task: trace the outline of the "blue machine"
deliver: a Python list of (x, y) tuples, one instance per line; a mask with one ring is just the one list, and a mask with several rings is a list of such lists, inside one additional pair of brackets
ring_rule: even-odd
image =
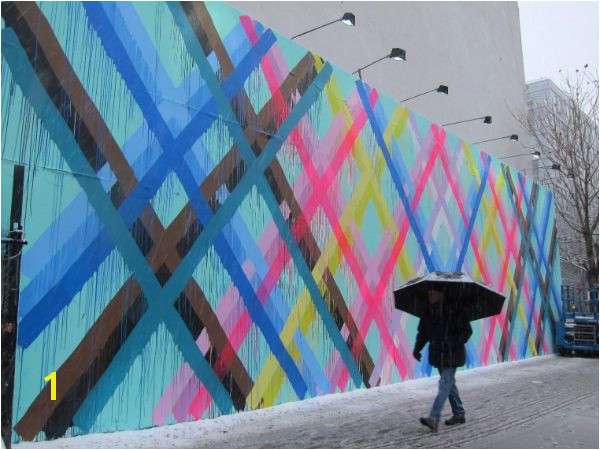
[(592, 353), (598, 356), (599, 343), (598, 336), (599, 310), (598, 289), (598, 284), (589, 289), (577, 289), (573, 286), (567, 285), (562, 285), (562, 294), (563, 308), (561, 320), (557, 324), (557, 329), (556, 344), (558, 353), (563, 356), (571, 355), (574, 351), (577, 354)]

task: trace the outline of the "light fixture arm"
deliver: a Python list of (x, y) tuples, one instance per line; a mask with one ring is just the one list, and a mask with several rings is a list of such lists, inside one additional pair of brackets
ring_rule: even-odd
[(544, 169), (549, 170), (547, 169), (553, 170), (557, 170), (562, 173), (562, 171), (560, 165), (556, 165), (554, 164), (550, 166), (539, 166), (535, 168), (540, 169)]
[(490, 139), (485, 140), (476, 142), (473, 142), (472, 145), (474, 145), (489, 142), (504, 139), (509, 138), (513, 135), (508, 135), (502, 137)]
[(438, 90), (438, 88), (434, 88), (434, 89), (418, 94), (407, 98), (399, 101), (404, 102), (405, 102), (412, 99), (425, 95), (429, 93), (434, 92)]
[(453, 125), (467, 122), (474, 121), (482, 119), (484, 119), (488, 116), (482, 116), (476, 118), (459, 121), (450, 123), (442, 124), (443, 127)]
[(385, 59), (390, 58), (395, 60), (399, 60), (406, 61), (406, 50), (396, 47), (391, 49), (390, 53), (370, 63), (355, 70), (352, 74), (357, 74), (362, 81), (362, 70), (363, 70)]
[(360, 68), (353, 72), (352, 73), (352, 74), (356, 74), (357, 72), (360, 76), (360, 72), (365, 69), (385, 59), (390, 57), (390, 55), (388, 54)]
[(448, 95), (449, 89), (447, 85), (439, 85), (438, 87), (419, 94), (401, 100), (401, 102), (405, 102), (412, 99), (425, 95), (429, 93), (436, 92), (442, 93)]
[(562, 178), (561, 176), (553, 176), (555, 177), (552, 177), (536, 180), (539, 184), (540, 183), (546, 182)]
[(532, 153), (525, 153), (513, 155), (508, 156), (499, 158), (497, 159), (501, 160), (509, 159), (511, 158), (523, 156), (534, 156), (537, 154), (534, 152)]
[(292, 40), (296, 38), (304, 35), (309, 33), (320, 29), (333, 24), (343, 19), (337, 19), (317, 27), (313, 28), (302, 33), (296, 35), (290, 38)]

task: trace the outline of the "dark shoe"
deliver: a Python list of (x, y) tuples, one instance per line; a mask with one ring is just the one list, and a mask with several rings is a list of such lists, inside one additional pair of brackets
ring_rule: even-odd
[(434, 420), (434, 419), (428, 417), (426, 418), (421, 417), (419, 420), (421, 424), (426, 426), (431, 429), (434, 433), (438, 431), (438, 428), (439, 422)]
[(459, 424), (464, 424), (465, 422), (465, 417), (463, 416), (452, 416), (451, 418), (445, 421), (445, 423), (447, 426), (451, 426)]

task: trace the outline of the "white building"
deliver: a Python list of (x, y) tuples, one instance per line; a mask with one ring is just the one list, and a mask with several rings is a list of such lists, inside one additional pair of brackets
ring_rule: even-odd
[[(519, 142), (502, 139), (483, 144), (479, 147), (498, 157), (529, 152), (521, 144), (529, 141), (523, 129), (512, 113), (526, 113), (524, 72), (518, 7), (516, 2), (235, 2), (228, 2), (238, 9), (283, 35), (289, 37), (342, 17), (345, 12), (353, 12), (356, 18), (356, 27), (346, 26), (339, 22), (297, 38), (296, 42), (345, 70), (351, 72), (390, 53), (391, 48), (398, 47), (406, 50), (407, 61), (384, 60), (362, 71), (362, 79), (397, 101), (436, 88), (439, 84), (449, 85), (449, 95), (432, 93), (405, 102), (408, 107), (439, 124), (444, 124), (489, 115), (494, 118), (488, 126), (482, 120), (449, 126), (448, 129), (471, 143), (516, 134), (520, 137)], [(531, 167), (531, 156), (508, 159), (506, 162), (517, 168)]]
[[(561, 267), (562, 283), (577, 286), (586, 286), (586, 271), (581, 265), (576, 263), (577, 259), (585, 258), (586, 253), (584, 241), (581, 236), (568, 226), (563, 217), (557, 216), (556, 224), (559, 236), (559, 243), (561, 259)], [(553, 100), (559, 100), (566, 101), (566, 94), (551, 79), (540, 79), (528, 83), (526, 87), (526, 97), (531, 119), (536, 121), (536, 112), (540, 105)], [(559, 182), (569, 183), (568, 174), (565, 168), (554, 166), (558, 164), (541, 151), (540, 159), (535, 162), (533, 169), (527, 171), (527, 175), (534, 177), (538, 182), (552, 189), (554, 183)], [(565, 204), (565, 211), (572, 211), (573, 222), (577, 220), (577, 215), (573, 204)], [(555, 197), (555, 202), (561, 201), (560, 197)]]

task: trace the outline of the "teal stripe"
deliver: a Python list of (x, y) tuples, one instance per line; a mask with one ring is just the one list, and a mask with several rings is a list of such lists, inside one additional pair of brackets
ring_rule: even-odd
[[(282, 144), (317, 98), (330, 78), (332, 71), (331, 65), (327, 62), (302, 97), (257, 158), (251, 150), (245, 135), (232, 110), (230, 104), (212, 70), (203, 51), (189, 26), (185, 14), (178, 3), (170, 2), (168, 5), (183, 36), (188, 50), (198, 65), (201, 75), (216, 99), (220, 114), (224, 116), (231, 135), (236, 143), (244, 160), (252, 164), (246, 177), (252, 176), (272, 215), (281, 237), (287, 245), (292, 257), (330, 336), (342, 359), (346, 365), (356, 385), (361, 386), (362, 378), (355, 361), (327, 307), (325, 302), (300, 250), (287, 225), (272, 191), (263, 175)], [(253, 168), (258, 164), (258, 169)]]
[[(172, 299), (177, 297), (193, 272), (210, 247), (214, 239), (221, 231), (224, 225), (228, 223), (239, 207), (241, 203), (264, 170), (269, 166), (279, 147), (276, 143), (285, 141), (281, 136), (287, 136), (295, 126), (296, 121), (303, 116), (312, 103), (308, 90), (296, 106), (294, 116), (290, 115), (279, 129), (277, 135), (272, 138), (273, 144), (262, 158), (257, 159), (253, 165), (249, 167), (247, 174), (239, 183), (203, 230), (196, 241), (162, 289), (161, 298)], [(81, 425), (91, 426), (90, 420), (85, 418), (89, 416), (95, 417), (109, 398), (100, 397), (95, 388), (82, 405), (77, 415), (81, 421)], [(146, 313), (136, 327), (134, 332), (140, 327), (145, 327), (155, 325), (160, 316), (150, 316)], [(220, 400), (227, 401), (227, 407), (219, 405), (220, 409), (225, 413), (231, 410), (231, 401), (228, 394), (222, 400), (217, 392), (210, 392), (217, 404)], [(122, 373), (106, 376), (106, 381), (114, 389), (118, 383), (125, 375), (125, 370)], [(331, 72), (330, 68), (328, 74), (326, 70), (319, 79), (314, 80), (313, 85), (320, 83), (324, 84)], [(110, 391), (109, 387), (102, 385), (102, 389)], [(317, 98), (318, 92), (314, 92), (313, 97)], [(82, 411), (90, 409), (89, 413)], [(214, 372), (209, 371), (214, 377)]]
[(71, 131), (40, 83), (23, 50), (14, 31), (10, 28), (5, 28), (2, 32), (2, 53), (14, 74), (18, 74), (14, 79), (46, 128), (51, 138), (55, 143), (72, 170), (72, 174), (86, 194), (88, 201), (94, 208), (96, 214), (105, 225), (108, 235), (122, 253), (123, 257), (135, 278), (146, 291), (160, 291), (160, 286), (153, 273), (130, 234), (128, 229), (104, 190), (97, 176), (85, 158)]
[[(104, 224), (108, 234), (116, 246), (149, 300), (149, 309), (136, 326), (90, 394), (83, 403), (73, 421), (85, 431), (89, 430), (102, 407), (110, 397), (119, 381), (123, 379), (132, 361), (139, 355), (151, 334), (156, 330), (159, 322), (157, 313), (153, 311), (169, 293), (162, 289), (118, 212), (114, 207), (93, 170), (85, 159), (71, 132), (38, 80), (13, 30), (8, 28), (2, 30), (2, 52), (13, 73), (20, 75), (14, 78), (61, 152), (98, 216)], [(196, 373), (198, 377), (207, 387), (215, 402), (224, 413), (232, 409), (231, 399), (210, 367), (195, 364), (195, 368), (203, 370)], [(180, 290), (174, 295), (170, 295), (171, 300), (179, 294)]]
[[(509, 197), (511, 201), (514, 210), (521, 235), (525, 241), (525, 251), (523, 257), (523, 264), (521, 268), (521, 275), (517, 290), (517, 294), (515, 298), (515, 303), (511, 318), (504, 355), (504, 360), (508, 360), (509, 353), (518, 307), (521, 300), (521, 292), (526, 272), (527, 263), (530, 258), (529, 246), (531, 242), (531, 234), (534, 227), (533, 218), (527, 233), (524, 230), (524, 225), (519, 218), (518, 212), (519, 208), (516, 202), (515, 196), (517, 192), (511, 192), (506, 168), (503, 164), (502, 170), (506, 183), (506, 187), (509, 193)], [(536, 207), (538, 197), (537, 195), (533, 207), (534, 212)], [(517, 188), (513, 179), (513, 186)]]
[[(243, 178), (216, 213), (201, 234), (162, 289), (160, 299), (173, 299), (177, 297), (202, 258), (206, 253), (215, 237), (219, 234), (224, 225), (229, 221), (258, 178), (274, 158), (279, 146), (273, 145), (270, 151), (271, 156), (258, 159), (248, 170), (248, 174)], [(88, 430), (118, 384), (124, 377), (127, 369), (133, 361), (129, 354), (138, 347), (129, 344), (129, 339), (134, 336), (134, 341), (138, 346), (141, 341), (146, 342), (151, 334), (147, 332), (146, 328), (152, 327), (156, 328), (157, 324), (161, 319), (160, 314), (154, 310), (155, 303), (151, 303), (152, 314), (146, 313), (134, 329), (131, 335), (114, 358), (119, 364), (111, 364), (103, 376), (81, 406), (75, 417), (76, 424), (84, 430)], [(310, 106), (309, 97), (303, 98), (296, 107), (305, 109), (296, 113), (300, 118), (291, 117), (281, 126), (278, 135), (291, 132), (295, 124), (289, 121), (299, 120)], [(219, 407), (225, 414), (230, 411), (232, 406), (230, 398), (219, 382), (221, 392), (209, 392)], [(202, 381), (208, 386), (210, 382), (199, 376)], [(278, 139), (272, 138), (276, 141), (284, 142), (285, 139)], [(325, 72), (322, 77), (326, 79), (329, 75)], [(145, 339), (138, 337), (137, 333), (141, 334)], [(215, 376), (211, 369), (210, 374)]]
[[(209, 372), (214, 374), (213, 370), (204, 356), (199, 350), (197, 344), (192, 337), (186, 328), (182, 327), (181, 318), (176, 312), (174, 308), (165, 308), (161, 313), (161, 318), (174, 338), (175, 343), (182, 354), (184, 361), (193, 369), (195, 373), (202, 373)], [(218, 405), (222, 403), (228, 402), (231, 409), (232, 405), (229, 395), (225, 390), (220, 380), (215, 376), (211, 377), (207, 377), (202, 381), (204, 385), (210, 393), (217, 392), (225, 398), (219, 399), (213, 397), (213, 401)], [(220, 408), (225, 413), (232, 409), (227, 410)]]
[[(556, 319), (552, 313), (552, 307), (548, 298), (547, 307), (548, 311), (544, 315), (544, 320), (542, 324), (542, 328), (541, 333), (542, 334), (541, 347), (543, 350), (543, 342), (544, 340), (546, 327), (549, 322), (552, 334), (551, 335), (553, 338), (555, 335), (556, 323)], [(551, 271), (551, 275), (548, 282), (552, 285), (555, 285), (556, 269), (558, 269), (559, 273), (557, 277), (560, 281), (559, 245), (558, 238), (555, 242), (555, 250), (553, 256), (553, 258), (550, 262)], [(562, 308), (562, 300), (559, 307), (557, 305), (557, 311), (561, 312)]]

